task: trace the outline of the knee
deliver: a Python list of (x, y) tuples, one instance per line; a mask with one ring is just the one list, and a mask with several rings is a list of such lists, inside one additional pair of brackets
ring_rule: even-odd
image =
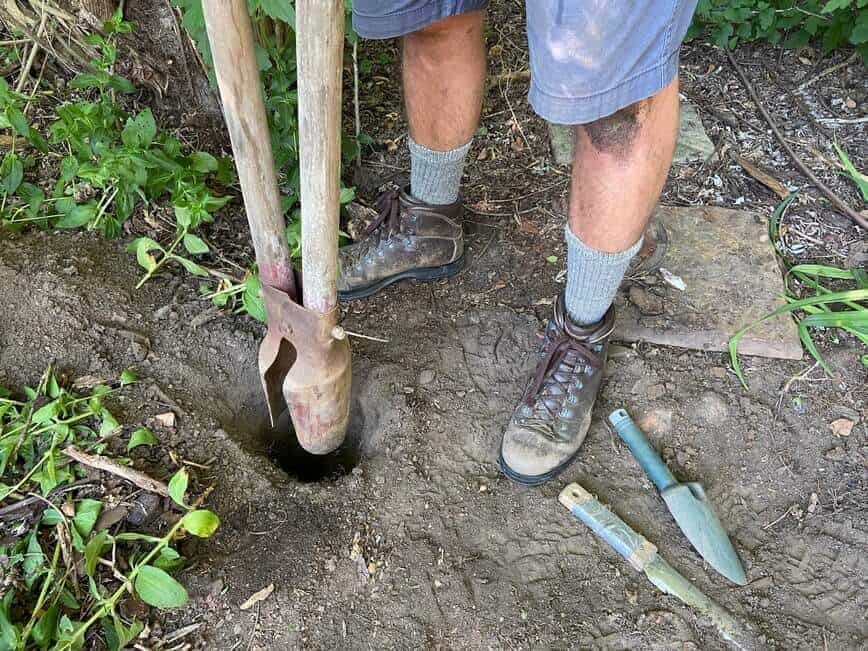
[(641, 129), (643, 119), (653, 98), (648, 98), (630, 105), (610, 115), (584, 125), (581, 128), (587, 136), (590, 143), (598, 152), (619, 155), (629, 153), (638, 134)]
[(429, 45), (439, 44), (454, 45), (456, 39), (472, 38), (477, 35), (481, 35), (484, 28), (484, 12), (478, 11), (448, 17), (437, 21), (409, 34), (404, 37), (406, 41)]

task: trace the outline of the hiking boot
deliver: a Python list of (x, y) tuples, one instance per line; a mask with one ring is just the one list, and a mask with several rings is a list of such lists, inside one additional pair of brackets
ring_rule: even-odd
[(462, 212), (460, 201), (447, 205), (432, 205), (421, 202), (403, 190), (391, 190), (380, 195), (376, 203), (378, 216), (359, 241), (341, 248), (339, 253), (340, 273), (338, 284), (338, 295), (341, 300), (350, 300), (368, 297), (393, 283), (403, 279), (432, 280), (455, 275), (462, 268), (464, 260), (464, 244), (462, 227), (459, 221)]
[(557, 300), (553, 318), (548, 322), (538, 356), (539, 360), (529, 384), (504, 433), (501, 445), (499, 462), (502, 472), (513, 481), (532, 486), (539, 485), (553, 478), (569, 466), (575, 458), (590, 426), (592, 410), (602, 379), (610, 335), (614, 325), (614, 310), (611, 306), (600, 322), (587, 326), (576, 325), (568, 318), (562, 294)]

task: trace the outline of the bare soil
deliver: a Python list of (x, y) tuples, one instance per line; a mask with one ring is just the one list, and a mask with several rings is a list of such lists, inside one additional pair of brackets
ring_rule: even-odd
[[(353, 339), (354, 413), (346, 449), (324, 460), (300, 453), (285, 422), (275, 432), (267, 424), (254, 361), (262, 327), (249, 319), (209, 313), (195, 280), (174, 270), (134, 291), (138, 270), (121, 242), (106, 242), (90, 234), (27, 233), (0, 238), (0, 384), (34, 384), (50, 358), (70, 373), (112, 377), (131, 365), (146, 379), (120, 409), (135, 423), (171, 408), (179, 416), (175, 427), (159, 432), (176, 458), (194, 461), (198, 490), (217, 481), (210, 505), (224, 521), (216, 537), (184, 550), (197, 560), (182, 575), (193, 601), (158, 624), (166, 633), (199, 622), (196, 644), (204, 648), (492, 648), (723, 649), (714, 629), (675, 599), (661, 595), (569, 515), (555, 499), (563, 484), (578, 480), (657, 546), (668, 561), (738, 616), (759, 629), (758, 648), (865, 648), (867, 530), (866, 373), (857, 343), (843, 335), (820, 337), (824, 354), (837, 373), (827, 379), (809, 358), (797, 363), (745, 358), (750, 388), (744, 391), (722, 354), (643, 345), (614, 347), (608, 375), (582, 456), (559, 480), (538, 489), (521, 488), (500, 477), (494, 462), (501, 432), (533, 364), (534, 336), (544, 323), (563, 278), (562, 210), (569, 172), (551, 161), (544, 124), (530, 113), (522, 76), (502, 77), (527, 66), (523, 32), (514, 3), (494, 3), (489, 41), (494, 79), (466, 177), (469, 261), (464, 273), (447, 283), (395, 286), (374, 299), (347, 305), (344, 326), (389, 342)], [(683, 55), (684, 92), (698, 103), (720, 160), (673, 169), (664, 202), (737, 206), (768, 216), (778, 199), (728, 159), (726, 149), (749, 156), (789, 186), (805, 185), (765, 128), (721, 52), (704, 45), (689, 45)], [(836, 171), (827, 127), (817, 116), (843, 118), (848, 96), (865, 112), (865, 69), (853, 62), (796, 94), (791, 87), (847, 57), (744, 48), (737, 53), (801, 152), (824, 179), (857, 207), (858, 196)], [(600, 417), (618, 406), (636, 414), (679, 478), (702, 481), (744, 561), (751, 583), (739, 589), (702, 565), (629, 452), (604, 426)], [(362, 55), (376, 61), (362, 89), (363, 128), (376, 142), (365, 154), (365, 173), (357, 177), (363, 199), (387, 180), (401, 180), (407, 165), (399, 139), (407, 127), (387, 114), (400, 111), (395, 43), (363, 44)], [(790, 210), (788, 243), (801, 259), (845, 266), (861, 259), (866, 238), (808, 188)], [(213, 226), (211, 240), (227, 259), (246, 262), (251, 256), (242, 213), (236, 205)], [(865, 126), (843, 123), (832, 128), (859, 168), (866, 169)], [(137, 461), (162, 479), (178, 467), (169, 454)], [(842, 416), (857, 423), (848, 437), (835, 436), (829, 424)], [(249, 596), (273, 583), (274, 593), (248, 610), (238, 608)]]

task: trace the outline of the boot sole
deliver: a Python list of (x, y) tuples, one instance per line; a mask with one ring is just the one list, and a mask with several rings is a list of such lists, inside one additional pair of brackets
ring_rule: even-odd
[(577, 458), (581, 450), (581, 446), (573, 455), (556, 467), (551, 470), (539, 475), (526, 475), (516, 472), (507, 465), (502, 455), (502, 450), (499, 452), (498, 465), (501, 471), (507, 478), (516, 483), (526, 486), (532, 487), (541, 485), (555, 478), (570, 466)]
[(390, 285), (403, 280), (414, 280), (426, 282), (433, 281), (438, 279), (452, 277), (461, 271), (465, 262), (464, 256), (451, 263), (437, 267), (413, 269), (385, 278), (371, 285), (353, 290), (337, 292), (340, 301), (351, 301), (369, 297), (384, 289)]

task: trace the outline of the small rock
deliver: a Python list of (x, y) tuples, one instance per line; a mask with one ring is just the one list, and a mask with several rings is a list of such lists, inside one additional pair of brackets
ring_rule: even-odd
[(410, 386), (406, 386), (402, 389), (404, 393), (409, 395), (414, 393), (415, 391), (416, 390), (412, 387)]
[(424, 369), (420, 374), (418, 382), (420, 386), (424, 386), (430, 384), (434, 381), (435, 377), (435, 372), (430, 369)]
[(662, 314), (664, 310), (664, 302), (663, 298), (652, 293), (637, 285), (630, 286), (628, 297), (630, 302), (636, 306), (641, 314), (649, 316), (654, 316)]
[(169, 411), (161, 414), (158, 414), (153, 418), (166, 428), (174, 428), (176, 416), (173, 412)]
[(725, 379), (727, 375), (727, 369), (724, 367), (712, 367), (710, 370), (710, 375), (717, 379)]
[(703, 423), (711, 425), (720, 425), (726, 421), (729, 417), (730, 410), (728, 405), (724, 398), (717, 393), (712, 391), (707, 391), (700, 396), (698, 403), (697, 408), (690, 411), (691, 419), (695, 422)]
[(840, 418), (830, 422), (830, 427), (834, 436), (839, 437), (849, 437), (855, 424), (853, 421), (846, 418)]
[(441, 581), (437, 579), (435, 579), (433, 583), (435, 589), (440, 589), (443, 585)]
[(673, 413), (671, 409), (657, 408), (641, 415), (637, 423), (642, 431), (653, 434), (665, 434), (671, 432)]

